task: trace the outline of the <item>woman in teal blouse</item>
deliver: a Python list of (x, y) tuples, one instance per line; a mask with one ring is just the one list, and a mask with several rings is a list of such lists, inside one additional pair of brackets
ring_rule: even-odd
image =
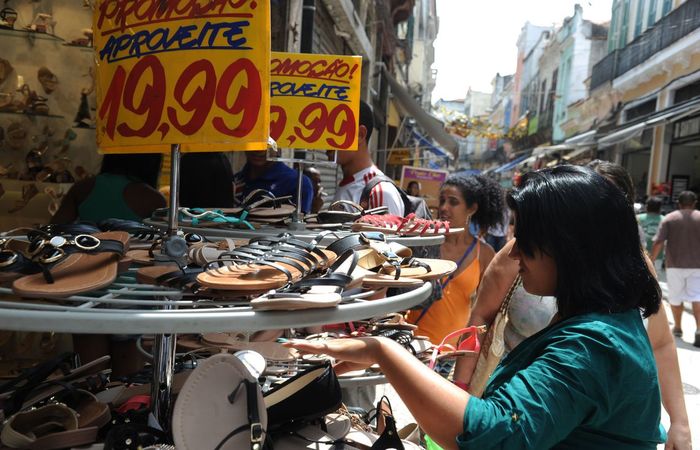
[(666, 438), (660, 423), (660, 395), (654, 359), (641, 317), (653, 314), (660, 307), (660, 289), (646, 265), (638, 239), (636, 220), (621, 191), (591, 169), (574, 166), (560, 166), (526, 175), (520, 188), (508, 196), (508, 203), (514, 214), (516, 243), (510, 257), (518, 260), (524, 287), (529, 293), (557, 297), (559, 315), (553, 324), (526, 340), (505, 358), (494, 374), (482, 398), (473, 397), (431, 371), (394, 342), (383, 338), (341, 339), (320, 343), (294, 342), (289, 345), (305, 352), (328, 354), (341, 361), (336, 370), (343, 371), (378, 363), (423, 430), (446, 449), (536, 449), (559, 448), (612, 449), (653, 449)]

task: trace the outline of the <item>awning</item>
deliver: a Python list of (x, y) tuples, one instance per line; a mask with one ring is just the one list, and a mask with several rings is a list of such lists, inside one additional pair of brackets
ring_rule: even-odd
[(466, 169), (453, 173), (453, 175), (462, 176), (470, 176), (477, 175), (481, 173), (481, 170), (477, 169)]
[(589, 146), (585, 147), (582, 147), (563, 157), (564, 160), (569, 161), (576, 159), (578, 157), (583, 155), (588, 152), (592, 151), (595, 147), (593, 146)]
[(425, 148), (429, 150), (434, 154), (440, 157), (447, 158), (452, 158), (450, 154), (446, 151), (436, 146), (429, 140), (416, 131), (412, 129), (412, 134), (413, 138), (417, 140), (420, 147)]
[(533, 151), (532, 156), (537, 157), (546, 156), (553, 153), (573, 150), (573, 146), (569, 145), (561, 144), (554, 145), (540, 146), (536, 147)]
[(618, 128), (614, 131), (598, 140), (599, 147), (605, 147), (614, 145), (639, 136), (647, 128), (663, 125), (693, 114), (700, 111), (700, 99), (694, 99), (665, 109), (657, 112), (651, 115), (644, 120), (626, 124)]
[(499, 173), (508, 171), (514, 169), (520, 163), (526, 159), (530, 157), (530, 155), (529, 154), (525, 154), (497, 168), (492, 171), (494, 173)]
[(447, 150), (448, 150), (450, 159), (454, 159), (458, 149), (458, 144), (454, 138), (444, 129), (443, 123), (425, 111), (420, 106), (406, 89), (398, 83), (388, 71), (384, 68), (384, 74), (389, 82), (392, 94), (394, 95), (400, 106), (408, 115), (412, 116), (423, 130), (439, 144)]
[(597, 131), (595, 130), (589, 130), (591, 131), (584, 132), (567, 139), (564, 142), (564, 144), (569, 145), (587, 145), (595, 143), (595, 138)]

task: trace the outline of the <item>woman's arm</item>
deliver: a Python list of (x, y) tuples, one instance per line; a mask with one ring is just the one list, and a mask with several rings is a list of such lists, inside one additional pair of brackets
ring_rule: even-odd
[[(494, 319), (503, 301), (518, 273), (519, 268), (517, 262), (508, 256), (514, 242), (512, 239), (496, 254), (484, 272), (477, 294), (477, 298), (471, 313), (468, 326), (490, 325)], [(470, 381), (477, 362), (476, 358), (458, 358), (454, 373), (454, 380), (468, 385)]]
[(668, 436), (665, 448), (669, 450), (691, 450), (691, 437), (685, 403), (675, 342), (670, 332), (668, 321), (663, 305), (657, 313), (649, 317), (647, 330), (655, 357), (663, 405), (670, 417), (670, 427), (668, 431)]
[(455, 438), (463, 433), (463, 419), (470, 395), (431, 370), (397, 343), (387, 338), (362, 338), (360, 339), (337, 339), (320, 343), (298, 340), (286, 345), (311, 354), (326, 354), (344, 362), (336, 366), (336, 372), (343, 373), (345, 369), (360, 367), (368, 367), (373, 364), (379, 364), (388, 381), (395, 389), (423, 431), (446, 450), (458, 449)]

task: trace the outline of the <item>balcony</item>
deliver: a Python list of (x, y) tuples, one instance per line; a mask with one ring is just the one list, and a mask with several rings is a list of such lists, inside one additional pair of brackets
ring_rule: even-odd
[(658, 21), (650, 28), (623, 48), (613, 51), (596, 64), (592, 69), (590, 89), (592, 90), (607, 82), (612, 80), (650, 59), (653, 55), (668, 47), (680, 39), (688, 35), (700, 27), (700, 2), (694, 1), (688, 1), (683, 4)]

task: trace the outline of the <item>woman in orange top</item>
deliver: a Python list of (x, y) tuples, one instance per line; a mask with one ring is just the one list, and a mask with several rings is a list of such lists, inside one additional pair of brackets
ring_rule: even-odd
[[(493, 249), (468, 231), (471, 220), (484, 232), (490, 227), (499, 223), (502, 219), (505, 206), (503, 190), (495, 180), (480, 175), (466, 177), (452, 174), (441, 187), (439, 202), (439, 219), (448, 221), (453, 228), (464, 228), (466, 232), (447, 236), (440, 248), (440, 258), (455, 261), (458, 265), (457, 271), (439, 282), (442, 288), (442, 297), (426, 309), (410, 311), (408, 321), (418, 325), (417, 335), (428, 336), (433, 343), (438, 344), (451, 332), (465, 327), (469, 320), (471, 308), (471, 297), (478, 287), (482, 274), (494, 255)], [(458, 338), (454, 338), (449, 344), (456, 344)]]

